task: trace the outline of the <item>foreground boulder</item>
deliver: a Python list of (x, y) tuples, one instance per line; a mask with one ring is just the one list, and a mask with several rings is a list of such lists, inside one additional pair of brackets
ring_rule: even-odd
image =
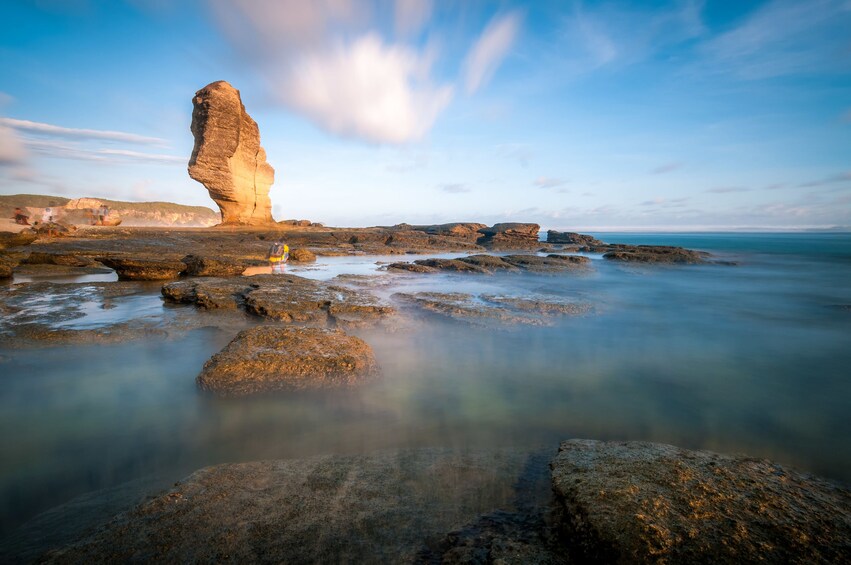
[(212, 357), (205, 365), (197, 380), (199, 387), (220, 396), (242, 396), (259, 393), (352, 386), (377, 375), (379, 370), (371, 348), (362, 340), (338, 330), (295, 327), (259, 326), (240, 332), (223, 350)]
[(209, 84), (195, 93), (191, 129), (195, 139), (195, 143), (188, 167), (190, 177), (204, 185), (212, 198), (220, 208), (224, 225), (265, 225), (273, 223), (269, 191), (274, 181), (274, 169), (267, 163), (265, 150), (260, 146), (260, 137), (258, 125), (247, 113), (242, 103), (239, 91), (223, 80)]
[(0, 231), (0, 249), (4, 249), (14, 247), (28, 245), (32, 243), (37, 239), (38, 235), (32, 227), (15, 232), (6, 232)]
[(564, 538), (570, 540), (571, 551), (578, 562), (607, 563), (851, 563), (851, 493), (846, 489), (763, 460), (682, 449), (667, 445), (639, 442), (602, 442), (586, 440), (563, 441), (552, 465), (553, 488)]
[(307, 249), (302, 248), (298, 248), (291, 251), (289, 257), (290, 260), (296, 262), (312, 262), (316, 261), (317, 257), (314, 253)]
[(13, 272), (16, 262), (12, 259), (0, 253), (0, 279), (10, 278), (13, 277)]
[(104, 265), (116, 271), (119, 280), (151, 281), (172, 279), (177, 277), (186, 267), (183, 262), (175, 260), (141, 258), (113, 257), (98, 257), (97, 260)]

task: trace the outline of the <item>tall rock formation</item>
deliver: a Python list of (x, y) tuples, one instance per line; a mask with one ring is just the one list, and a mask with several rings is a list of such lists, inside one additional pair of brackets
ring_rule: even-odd
[(195, 93), (191, 129), (196, 142), (188, 165), (189, 176), (204, 185), (221, 210), (223, 225), (261, 225), (273, 223), (269, 190), (274, 181), (274, 169), (267, 163), (265, 150), (260, 146), (259, 128), (256, 123), (247, 113), (242, 103), (239, 91), (224, 81), (216, 81)]

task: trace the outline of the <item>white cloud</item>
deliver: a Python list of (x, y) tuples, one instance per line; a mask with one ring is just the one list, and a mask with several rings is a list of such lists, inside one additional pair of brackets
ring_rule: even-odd
[(131, 161), (139, 161), (164, 164), (171, 164), (176, 163), (187, 164), (188, 158), (163, 154), (154, 154), (122, 149), (106, 149), (90, 148), (74, 143), (64, 143), (51, 140), (38, 140), (28, 139), (23, 141), (29, 149), (36, 153), (47, 157), (99, 162), (107, 164), (124, 163)]
[(433, 86), (421, 77), (428, 75), (429, 59), (405, 47), (384, 45), (377, 35), (369, 34), (348, 45), (340, 44), (328, 52), (314, 53), (302, 59), (294, 66), (291, 76), (287, 77), (284, 98), (292, 108), (306, 115), (325, 129), (339, 135), (357, 137), (376, 142), (401, 143), (422, 138), (433, 125), (437, 117), (451, 100), (453, 92), (450, 86)]
[(395, 27), (396, 33), (402, 36), (410, 36), (419, 32), (428, 21), (431, 15), (433, 7), (431, 0), (396, 0), (395, 7)]
[[(341, 136), (360, 138), (371, 142), (400, 144), (420, 139), (426, 135), (453, 97), (453, 86), (435, 83), (430, 76), (434, 53), (427, 48), (420, 50), (404, 45), (387, 42), (376, 31), (364, 31), (371, 17), (370, 4), (357, 0), (335, 0), (264, 2), (211, 0), (214, 16), (247, 65), (252, 66), (268, 84), (271, 96), (327, 131)], [(404, 26), (410, 26), (428, 16), (426, 3), (402, 7)]]
[(464, 64), (464, 80), (466, 91), (469, 95), (475, 92), (489, 81), (509, 51), (515, 40), (520, 27), (521, 19), (519, 12), (512, 12), (504, 15), (495, 17), (488, 25), (468, 54)]
[(0, 120), (0, 166), (20, 165), (25, 161), (27, 154), (23, 145), (12, 128), (5, 127)]
[(115, 131), (86, 129), (70, 128), (44, 123), (8, 118), (0, 118), (0, 125), (35, 134), (76, 139), (118, 141), (146, 145), (167, 145), (166, 141), (159, 138), (143, 136), (135, 134)]

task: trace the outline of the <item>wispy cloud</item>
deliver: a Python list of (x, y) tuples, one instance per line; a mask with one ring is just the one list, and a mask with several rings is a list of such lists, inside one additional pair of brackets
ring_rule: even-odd
[(438, 187), (442, 191), (447, 193), (454, 194), (466, 193), (471, 192), (471, 189), (465, 185), (460, 183), (449, 183), (447, 184), (443, 184)]
[(144, 136), (130, 133), (115, 131), (73, 128), (69, 128), (45, 123), (9, 118), (0, 118), (0, 125), (32, 134), (80, 140), (89, 140), (112, 141), (144, 145), (163, 146), (167, 145), (166, 140), (160, 138)]
[(27, 154), (23, 144), (13, 129), (5, 126), (0, 122), (0, 166), (16, 166), (22, 164), (26, 159)]
[(395, 19), (395, 29), (396, 33), (404, 37), (414, 35), (420, 31), (430, 18), (433, 7), (431, 0), (396, 0), (394, 13)]
[(565, 179), (541, 176), (534, 180), (532, 184), (540, 188), (554, 188), (562, 186), (568, 182)]
[(847, 124), (851, 124), (851, 108), (849, 108), (842, 113), (840, 117), (840, 121)]
[(680, 198), (671, 199), (663, 198), (657, 198), (641, 202), (639, 205), (643, 207), (666, 208), (678, 208), (685, 207), (690, 198), (688, 197), (684, 197)]
[(682, 163), (678, 162), (670, 162), (658, 166), (654, 168), (650, 171), (650, 174), (658, 175), (668, 173), (676, 170), (682, 167)]
[(718, 187), (710, 188), (704, 192), (716, 194), (739, 193), (748, 192), (751, 190), (749, 188), (741, 187), (737, 187)]
[(840, 183), (851, 182), (851, 170), (838, 174), (825, 177), (819, 179), (798, 184), (798, 188), (811, 188)]
[(106, 164), (111, 163), (115, 164), (136, 161), (164, 164), (186, 164), (188, 158), (164, 154), (156, 154), (120, 149), (112, 149), (90, 148), (79, 145), (60, 142), (52, 140), (33, 140), (29, 139), (24, 141), (25, 145), (35, 154), (55, 158), (100, 162)]
[(851, 62), (848, 56), (848, 27), (851, 23), (851, 11), (846, 0), (812, 0), (805, 2), (794, 0), (772, 0), (761, 5), (739, 26), (708, 41), (703, 47), (703, 51), (709, 58), (708, 62), (719, 72), (731, 72), (745, 79), (760, 79), (793, 74), (820, 72), (846, 72), (851, 69)]
[(521, 22), (521, 15), (516, 11), (493, 18), (468, 54), (464, 64), (464, 80), (466, 92), (470, 94), (474, 93), (489, 81), (511, 48), (517, 36)]

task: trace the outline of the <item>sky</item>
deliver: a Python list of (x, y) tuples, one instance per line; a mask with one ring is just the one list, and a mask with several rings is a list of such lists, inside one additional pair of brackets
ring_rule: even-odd
[(563, 230), (690, 230), (835, 228), (851, 226), (851, 0), (827, 0), (586, 2), (581, 1), (301, 0), (8, 0), (0, 5), (0, 194), (29, 193), (135, 201), (167, 201), (216, 208), (204, 187), (188, 177), (186, 167), (194, 141), (189, 129), (194, 91), (222, 79), (239, 89), (247, 111), (256, 120), (276, 181), (270, 193), (275, 219), (305, 219), (341, 226), (521, 221)]

